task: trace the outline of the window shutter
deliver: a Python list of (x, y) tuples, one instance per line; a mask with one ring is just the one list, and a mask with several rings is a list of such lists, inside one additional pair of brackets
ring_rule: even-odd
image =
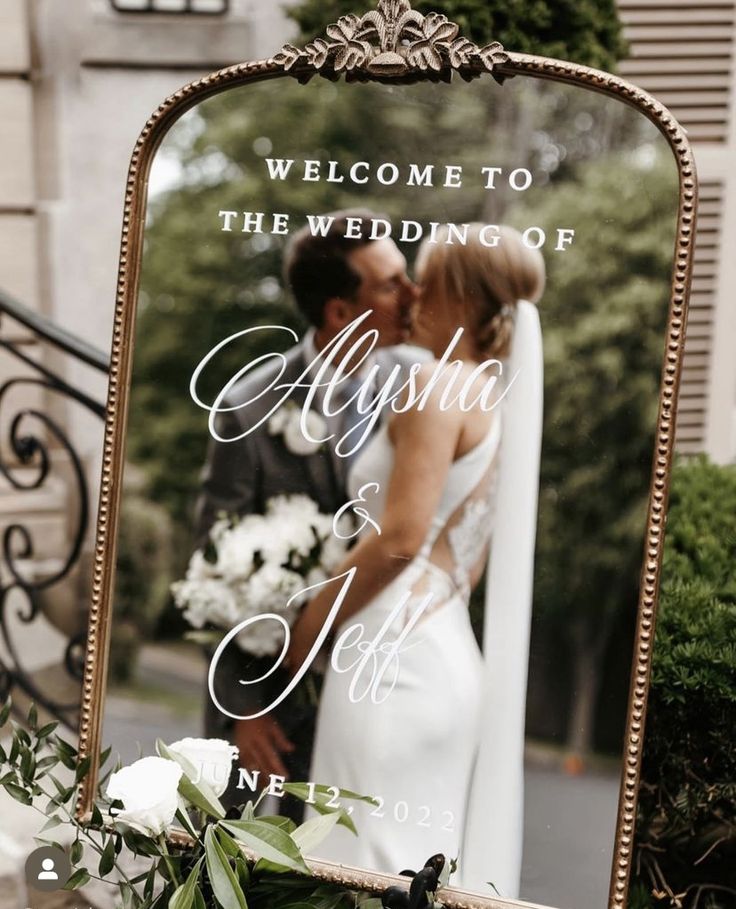
[[(727, 0), (618, 0), (619, 12), (629, 44), (629, 58), (620, 63), (619, 72), (623, 77), (653, 94), (668, 107), (686, 129), (697, 153), (698, 146), (727, 143), (729, 139), (736, 1)], [(683, 454), (694, 454), (704, 450), (708, 401), (708, 390), (716, 306), (724, 185), (720, 179), (701, 180), (699, 217), (691, 299), (676, 435), (677, 451)]]

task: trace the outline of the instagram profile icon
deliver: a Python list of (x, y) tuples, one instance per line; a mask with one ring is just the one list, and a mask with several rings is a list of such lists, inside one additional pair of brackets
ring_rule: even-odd
[(29, 856), (26, 862), (25, 869), (26, 882), (32, 888), (38, 891), (49, 892), (62, 889), (67, 882), (71, 872), (71, 866), (67, 854), (62, 850), (52, 846), (46, 846), (34, 850)]

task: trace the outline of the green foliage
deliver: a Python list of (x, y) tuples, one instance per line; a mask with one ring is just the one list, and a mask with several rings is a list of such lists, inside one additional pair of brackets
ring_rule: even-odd
[[(540, 304), (545, 350), (545, 408), (535, 586), (535, 635), (554, 635), (571, 662), (591, 656), (598, 679), (574, 680), (578, 697), (586, 684), (600, 685), (602, 663), (612, 634), (623, 625), (634, 625), (663, 347), (663, 334), (674, 240), (676, 177), (671, 161), (662, 157), (633, 180), (638, 168), (632, 156), (621, 153), (578, 166), (576, 181), (550, 186), (530, 201), (536, 223), (550, 227), (559, 222), (560, 211), (588, 242), (573, 245), (563, 256), (551, 257), (548, 268), (548, 288)], [(528, 223), (529, 214), (521, 210), (517, 222)]]
[(701, 459), (683, 463), (675, 469), (670, 501), (670, 508), (667, 529), (664, 577), (665, 584), (692, 582), (705, 579), (712, 587), (713, 595), (724, 602), (736, 602), (736, 575), (734, 571), (736, 552), (736, 473), (733, 467), (723, 467)]
[(118, 533), (114, 609), (116, 632), (111, 644), (109, 671), (112, 680), (119, 683), (129, 681), (134, 674), (137, 652), (141, 642), (149, 639), (169, 599), (169, 586), (175, 577), (174, 558), (174, 531), (169, 514), (163, 507), (149, 501), (141, 495), (142, 476), (134, 483), (131, 478), (136, 472), (132, 465), (128, 465)]
[(736, 466), (719, 467), (704, 460), (680, 463), (674, 472), (667, 532), (663, 583), (653, 660), (637, 832), (639, 887), (647, 892), (652, 906), (673, 907), (705, 905), (727, 909), (736, 897), (736, 751), (732, 742), (736, 723), (736, 590), (733, 573), (736, 544)]
[[(169, 842), (165, 835), (147, 834), (115, 819), (115, 810), (126, 807), (103, 794), (107, 773), (99, 780), (91, 822), (81, 823), (74, 811), (90, 769), (90, 757), (81, 759), (74, 748), (54, 734), (55, 723), (38, 728), (36, 710), (32, 707), (27, 720), (28, 730), (13, 722), (11, 750), (0, 750), (0, 789), (45, 819), (41, 834), (64, 823), (75, 829), (76, 836), (69, 850), (71, 873), (63, 889), (78, 890), (94, 878), (109, 881), (111, 875), (117, 880), (124, 909), (201, 909), (218, 906), (222, 909), (284, 909), (301, 905), (316, 909), (355, 909), (370, 902), (369, 895), (348, 891), (338, 885), (319, 883), (310, 877), (301, 848), (316, 849), (346, 812), (336, 808), (332, 815), (319, 814), (297, 827), (290, 819), (278, 816), (253, 817), (257, 803), (242, 806), (242, 820), (225, 821), (219, 800), (195, 767), (160, 741), (156, 745), (161, 759), (177, 761), (183, 772), (177, 791), (183, 806), (176, 814), (192, 837), (188, 844)], [(75, 772), (74, 784), (68, 787), (51, 772), (59, 762)], [(9, 722), (11, 705), (9, 700), (0, 709), (0, 729)], [(130, 858), (126, 850), (138, 858), (137, 876), (129, 878)], [(64, 847), (42, 835), (35, 837), (37, 844)], [(340, 796), (347, 800), (364, 798), (344, 790)], [(103, 769), (110, 756), (109, 750), (100, 756), (99, 765)], [(146, 810), (138, 813), (144, 829), (149, 822)], [(247, 859), (239, 844), (247, 845), (251, 856)]]
[[(480, 45), (499, 40), (507, 50), (556, 57), (603, 69), (610, 69), (627, 53), (614, 0), (414, 0), (412, 7), (422, 13), (434, 11), (444, 14), (460, 26), (461, 33)], [(322, 34), (328, 24), (349, 13), (363, 13), (376, 6), (369, 0), (303, 0), (288, 9), (288, 14), (299, 26), (304, 41)]]

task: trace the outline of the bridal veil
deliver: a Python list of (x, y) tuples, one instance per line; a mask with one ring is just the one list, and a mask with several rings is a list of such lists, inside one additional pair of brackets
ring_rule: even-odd
[(519, 373), (506, 397), (503, 418), (504, 430), (500, 448), (497, 502), (486, 584), (483, 652), (484, 674), (480, 742), (470, 790), (463, 851), (460, 857), (463, 888), (489, 893), (489, 881), (503, 898), (518, 897), (522, 858), (523, 824), (524, 734), (542, 424), (543, 396), (543, 360), (541, 331), (537, 307), (528, 301), (518, 302), (512, 348), (507, 366), (509, 378)]

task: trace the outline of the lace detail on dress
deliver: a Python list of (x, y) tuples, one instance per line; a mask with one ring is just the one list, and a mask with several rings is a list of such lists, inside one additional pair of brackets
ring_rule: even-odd
[(486, 552), (492, 533), (492, 518), (495, 508), (495, 482), (496, 470), (492, 473), (494, 480), (487, 496), (466, 502), (462, 517), (458, 523), (447, 532), (453, 560), (455, 564), (453, 575), (456, 585), (464, 594), (469, 595), (471, 587), (471, 574)]
[(492, 532), (493, 515), (495, 510), (498, 444), (500, 439), (500, 421), (495, 421), (487, 437), (478, 446), (452, 465), (452, 470), (463, 479), (457, 484), (465, 486), (460, 501), (449, 514), (435, 516), (428, 536), (413, 563), (416, 573), (411, 583), (412, 596), (405, 615), (409, 616), (418, 599), (432, 594), (431, 603), (424, 612), (425, 618), (455, 598), (467, 603), (473, 588), (483, 574)]
[[(391, 596), (403, 596), (408, 589), (411, 594), (402, 613), (406, 622), (415, 612), (420, 602), (431, 594), (431, 603), (423, 611), (423, 619), (451, 601), (468, 602), (470, 592), (480, 579), (485, 568), (495, 508), (498, 452), (501, 434), (502, 411), (495, 411), (488, 434), (477, 446), (451, 464), (443, 492), (428, 533), (418, 554), (393, 583), (397, 586)], [(386, 506), (386, 494), (393, 465), (393, 450), (385, 423), (361, 453), (350, 473), (350, 494), (356, 496), (363, 483), (376, 482), (380, 485), (376, 501), (377, 512), (382, 513)]]

